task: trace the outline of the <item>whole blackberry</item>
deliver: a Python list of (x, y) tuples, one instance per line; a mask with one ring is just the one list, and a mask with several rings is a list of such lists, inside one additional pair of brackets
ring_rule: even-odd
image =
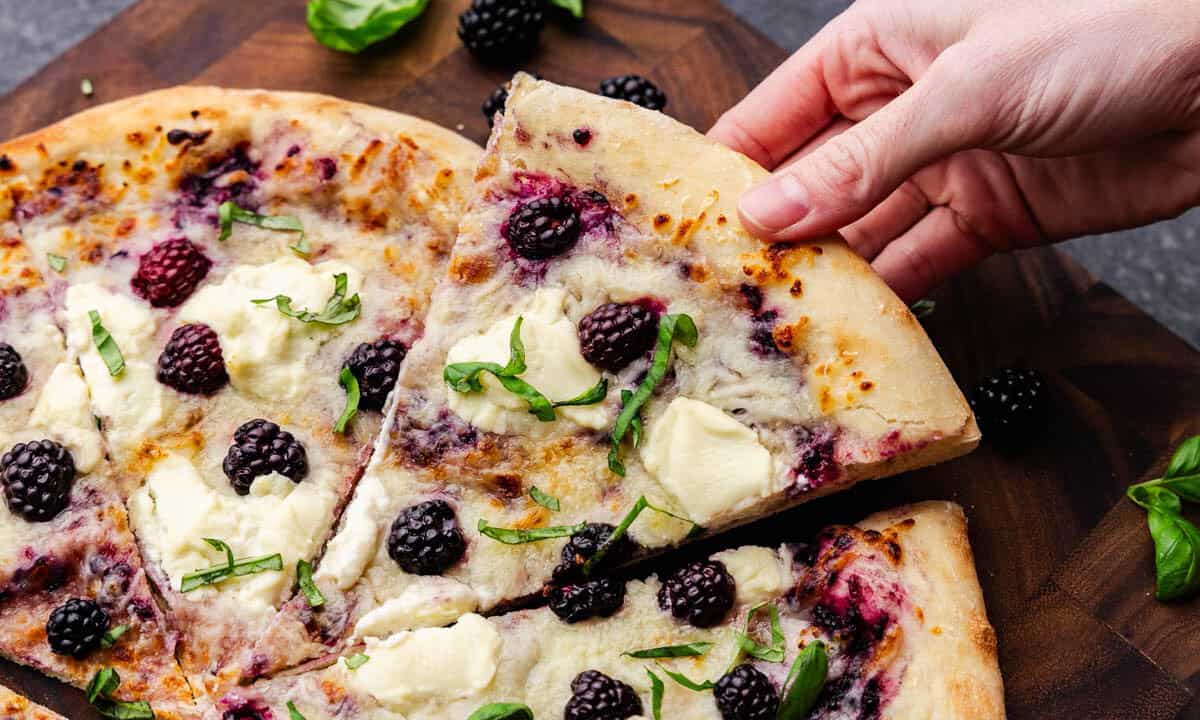
[(624, 580), (607, 577), (603, 577), (593, 580), (572, 584), (551, 587), (549, 591), (549, 607), (555, 615), (568, 624), (573, 624), (594, 617), (609, 617), (622, 607), (625, 597), (626, 588)]
[(990, 435), (1003, 442), (1009, 442), (1029, 437), (1038, 431), (1045, 422), (1047, 407), (1047, 397), (1045, 383), (1040, 373), (1034, 369), (1002, 368), (982, 381), (971, 393), (970, 402), (985, 435)]
[(544, 21), (542, 0), (472, 0), (471, 5), (459, 15), (458, 36), (471, 53), (485, 62), (500, 63), (514, 63), (530, 55), (536, 46)]
[(697, 627), (703, 628), (715, 625), (721, 621), (733, 605), (736, 589), (734, 580), (721, 561), (702, 560), (687, 564), (665, 579), (658, 593), (659, 606), (677, 618)]
[(508, 243), (516, 253), (527, 259), (540, 260), (562, 254), (574, 246), (580, 235), (581, 227), (578, 211), (564, 198), (556, 196), (532, 200), (516, 207), (510, 215), (503, 231)]
[(138, 268), (130, 282), (134, 293), (156, 307), (172, 307), (180, 305), (191, 295), (213, 265), (200, 248), (185, 238), (173, 238), (157, 244), (140, 257)]
[(653, 83), (647, 79), (635, 74), (630, 74), (613, 77), (603, 81), (600, 86), (600, 94), (606, 97), (625, 100), (651, 110), (661, 111), (667, 103), (667, 99), (664, 93)]
[(658, 317), (654, 312), (638, 304), (630, 303), (607, 303), (598, 307), (580, 321), (578, 331), (582, 354), (587, 361), (596, 367), (616, 373), (650, 350), (657, 337)]
[(214, 393), (229, 381), (218, 336), (212, 328), (204, 324), (185, 324), (175, 329), (158, 359), (157, 377), (160, 382), (183, 393), (207, 395)]
[(571, 684), (572, 695), (564, 709), (564, 720), (623, 720), (643, 713), (642, 702), (632, 687), (625, 683), (614, 679), (596, 670), (588, 670), (577, 675)]
[(239, 495), (247, 495), (253, 482), (257, 477), (276, 472), (298, 483), (307, 475), (308, 469), (306, 452), (302, 444), (289, 432), (281, 429), (279, 425), (264, 419), (254, 419), (243, 424), (235, 431), (231, 445), (223, 462), (223, 471), (231, 481), (232, 486)]
[(362, 343), (352, 352), (345, 362), (345, 367), (349, 368), (359, 383), (360, 395), (359, 408), (381, 410), (398, 377), (401, 363), (406, 357), (407, 347), (401, 342), (388, 338), (381, 338), (371, 343)]
[(103, 636), (108, 629), (110, 622), (109, 616), (95, 601), (88, 599), (72, 598), (52, 611), (45, 626), (49, 645), (53, 652), (60, 655), (67, 655), (77, 659), (82, 659), (100, 646)]
[(392, 524), (388, 538), (388, 554), (405, 572), (420, 575), (434, 575), (442, 573), (460, 560), (465, 551), (465, 541), (454, 510), (446, 501), (438, 499), (426, 501), (403, 509)]
[(28, 382), (28, 371), (20, 355), (12, 346), (7, 343), (0, 342), (0, 400), (7, 400), (20, 394), (25, 388)]
[[(609, 539), (615, 529), (614, 526), (604, 523), (589, 523), (585, 528), (573, 534), (561, 551), (561, 563), (555, 568), (553, 576), (556, 583), (565, 584), (583, 579), (582, 569), (584, 565)], [(603, 558), (594, 566), (593, 571), (599, 573), (619, 566), (630, 560), (635, 553), (637, 547), (627, 534), (621, 536), (606, 552)]]
[(30, 522), (40, 522), (52, 519), (67, 506), (76, 470), (72, 455), (65, 447), (56, 442), (49, 439), (16, 444), (0, 458), (0, 481), (3, 485), (5, 499), (10, 511)]
[(733, 669), (718, 680), (714, 689), (714, 695), (718, 709), (723, 720), (774, 720), (778, 711), (779, 699), (777, 690), (766, 675), (750, 664), (742, 664)]
[(489, 128), (493, 127), (496, 113), (504, 111), (508, 96), (507, 84), (500, 84), (488, 97), (481, 106), (481, 110), (487, 121)]

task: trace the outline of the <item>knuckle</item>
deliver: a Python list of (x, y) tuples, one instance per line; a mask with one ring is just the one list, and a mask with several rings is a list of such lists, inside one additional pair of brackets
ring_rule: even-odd
[(865, 201), (870, 197), (872, 176), (869, 167), (869, 150), (861, 128), (856, 131), (847, 132), (830, 139), (822, 148), (822, 161), (819, 166), (819, 179), (829, 191), (850, 202), (856, 203)]

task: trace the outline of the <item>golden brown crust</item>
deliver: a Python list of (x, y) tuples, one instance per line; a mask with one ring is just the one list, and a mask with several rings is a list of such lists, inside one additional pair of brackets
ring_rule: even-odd
[(66, 720), (62, 716), (34, 703), (23, 696), (0, 684), (0, 720)]

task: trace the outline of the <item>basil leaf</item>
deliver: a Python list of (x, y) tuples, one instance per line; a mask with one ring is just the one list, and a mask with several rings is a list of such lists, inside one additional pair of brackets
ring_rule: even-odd
[(608, 383), (607, 379), (602, 378), (597, 384), (584, 391), (574, 398), (563, 401), (557, 401), (553, 403), (553, 407), (578, 406), (583, 406), (595, 404), (603, 401), (607, 395)]
[(916, 301), (910, 305), (910, 310), (918, 320), (923, 320), (931, 316), (936, 311), (936, 301), (927, 298), (923, 298)]
[(646, 671), (651, 681), (652, 709), (653, 720), (661, 720), (661, 714), (663, 697), (665, 689), (664, 683), (657, 675), (647, 668)]
[(227, 555), (227, 564), (197, 570), (182, 577), (180, 592), (185, 593), (206, 585), (217, 584), (233, 577), (237, 577), (274, 570), (282, 570), (282, 556), (278, 553), (233, 561), (232, 552), (225, 543), (219, 540), (207, 538), (203, 540), (218, 550), (225, 550)]
[(815, 704), (824, 686), (828, 671), (828, 661), (824, 643), (820, 641), (814, 641), (806, 646), (797, 657), (792, 666), (784, 685), (783, 697), (777, 716), (778, 720), (805, 720)]
[(553, 404), (541, 393), (528, 383), (518, 378), (505, 375), (500, 375), (496, 378), (505, 389), (525, 400), (530, 406), (529, 412), (543, 422), (555, 421), (556, 417)]
[(1154, 505), (1149, 508), (1148, 515), (1149, 530), (1155, 544), (1156, 568), (1156, 598), (1160, 600), (1174, 600), (1192, 596), (1200, 590), (1200, 530), (1176, 511)]
[(526, 705), (517, 703), (493, 703), (477, 709), (466, 720), (535, 720), (532, 710)]
[(645, 496), (641, 496), (609, 537), (584, 564), (582, 569), (585, 576), (590, 574), (592, 568), (601, 562), (611, 547), (627, 533), (628, 529), (636, 519), (644, 510), (649, 509), (679, 520), (691, 523), (692, 528), (687, 535), (688, 539), (704, 531), (702, 527), (689, 519), (650, 504)]
[(357, 669), (370, 660), (369, 656), (361, 652), (347, 658), (346, 659), (346, 667), (351, 670)]
[[(621, 443), (645, 404), (666, 375), (670, 362), (672, 342), (677, 341), (689, 347), (694, 347), (698, 340), (698, 331), (692, 318), (684, 313), (663, 316), (659, 321), (657, 343), (650, 368), (645, 377), (628, 401), (624, 403), (611, 435), (611, 445), (608, 460), (610, 470), (620, 476), (625, 476), (625, 469), (620, 460), (620, 449)], [(640, 429), (636, 434), (635, 439), (640, 439)]]
[[(635, 448), (640, 446), (643, 430), (643, 425), (641, 416), (639, 414), (634, 416), (630, 424), (630, 431), (632, 443)], [(621, 398), (622, 408), (629, 403), (633, 395), (631, 390), (621, 389)]]
[(295, 216), (283, 215), (276, 216), (262, 215), (246, 210), (231, 201), (226, 201), (218, 207), (218, 219), (220, 228), (219, 241), (225, 241), (232, 235), (232, 223), (250, 224), (265, 229), (301, 233), (300, 243), (305, 243), (303, 232), (303, 227), (299, 219)]
[(144, 701), (119, 701), (110, 696), (120, 685), (120, 677), (116, 670), (108, 666), (98, 671), (92, 678), (85, 691), (88, 700), (102, 716), (119, 720), (152, 720), (155, 714), (149, 703)]
[(670, 658), (700, 656), (705, 655), (713, 646), (713, 642), (700, 641), (681, 645), (663, 646), (626, 652), (623, 655), (639, 659)]
[(105, 648), (111, 648), (121, 636), (131, 629), (129, 625), (123, 624), (111, 629), (104, 634), (101, 639), (101, 645)]
[(1132, 493), (1135, 488), (1161, 487), (1171, 491), (1187, 501), (1200, 503), (1200, 436), (1193, 436), (1181, 444), (1174, 453), (1163, 476), (1159, 478), (1132, 486), (1127, 493), (1135, 502), (1139, 501)]
[(101, 317), (96, 310), (89, 310), (89, 316), (91, 323), (93, 341), (98, 352), (108, 369), (111, 376), (115, 377), (121, 374), (125, 368), (125, 362), (121, 352), (110, 332), (103, 326)]
[(67, 258), (63, 256), (51, 253), (47, 253), (47, 261), (50, 267), (57, 272), (61, 273), (65, 270), (67, 263)]
[(333, 428), (335, 433), (344, 433), (348, 422), (356, 415), (360, 399), (360, 388), (357, 378), (348, 367), (343, 367), (340, 374), (339, 383), (347, 391), (346, 404), (343, 412)]
[(556, 526), (526, 529), (520, 529), (502, 528), (490, 525), (486, 520), (481, 518), (477, 527), (480, 533), (492, 539), (508, 545), (516, 545), (569, 536), (584, 529), (588, 523), (584, 522), (571, 526)]
[(305, 234), (301, 233), (296, 243), (288, 246), (296, 255), (307, 258), (311, 253), (312, 248)]
[(229, 545), (222, 540), (211, 538), (203, 538), (204, 542), (220, 552), (224, 552), (227, 558), (227, 562), (225, 569), (231, 572), (235, 565), (235, 561), (233, 552)]
[(1172, 492), (1161, 487), (1145, 484), (1131, 486), (1127, 491), (1127, 495), (1138, 505), (1147, 510), (1156, 508), (1164, 511), (1178, 514), (1182, 512), (1182, 505), (1179, 497)]
[(659, 663), (658, 665), (659, 669), (678, 684), (692, 691), (701, 692), (710, 690), (715, 687), (715, 683), (707, 680), (698, 683), (688, 678), (681, 673), (672, 671), (663, 666)]
[(313, 568), (311, 562), (300, 558), (297, 563), (297, 575), (299, 588), (305, 597), (309, 605), (314, 608), (322, 606), (325, 602), (325, 598), (313, 580)]
[(584, 15), (583, 10), (583, 5), (582, 0), (550, 0), (551, 4), (555, 5), (568, 11), (577, 19), (582, 19)]
[(357, 54), (369, 46), (395, 34), (404, 26), (422, 14), (428, 5), (429, 0), (310, 0), (307, 7), (307, 25), (314, 38), (331, 49)]
[(763, 602), (752, 607), (748, 613), (745, 632), (735, 630), (735, 638), (740, 649), (748, 655), (767, 662), (782, 663), (785, 658), (785, 637), (782, 631), (777, 607), (773, 604), (769, 605), (769, 610), (772, 640), (769, 646), (761, 644), (752, 638), (749, 634), (754, 615), (768, 603)]
[(303, 714), (298, 711), (293, 701), (288, 701), (286, 705), (289, 713), (289, 720), (307, 720)]
[(554, 512), (558, 512), (561, 506), (559, 500), (554, 496), (544, 493), (535, 486), (530, 487), (529, 494), (535, 503)]
[(85, 691), (86, 697), (89, 703), (94, 703), (99, 698), (108, 696), (119, 687), (120, 681), (120, 677), (117, 671), (113, 668), (109, 667), (105, 667), (95, 673), (91, 679)]
[(286, 316), (294, 318), (306, 323), (314, 323), (328, 325), (341, 325), (357, 319), (361, 312), (361, 301), (357, 293), (348, 298), (345, 297), (347, 289), (347, 274), (339, 273), (334, 275), (335, 291), (320, 314), (307, 310), (295, 310), (291, 307), (292, 299), (288, 296), (279, 294), (272, 298), (254, 299), (250, 302), (257, 304), (274, 302), (279, 312)]

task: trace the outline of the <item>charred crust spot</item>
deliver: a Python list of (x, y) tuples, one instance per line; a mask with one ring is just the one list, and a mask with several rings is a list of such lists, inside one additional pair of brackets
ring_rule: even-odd
[(77, 159), (71, 166), (73, 172), (80, 173), (87, 169), (88, 165), (86, 161), (81, 159)]
[(784, 324), (776, 325), (772, 332), (772, 337), (777, 347), (784, 352), (791, 352), (794, 348), (795, 338), (792, 326)]
[(0, 171), (9, 172), (15, 169), (15, 165), (7, 154), (0, 155)]
[(199, 110), (191, 110), (190, 115), (193, 119), (197, 119), (200, 115), (201, 114)]
[(859, 385), (860, 390), (865, 391), (869, 391), (874, 388), (874, 383), (870, 381), (862, 381)]
[(451, 265), (450, 272), (451, 276), (461, 283), (466, 284), (474, 284), (482, 282), (490, 277), (495, 269), (493, 262), (490, 258), (483, 256), (463, 256), (455, 258)]
[(627, 193), (623, 198), (626, 209), (631, 209), (636, 207), (638, 203), (638, 196), (633, 193)]
[(655, 228), (659, 229), (671, 222), (671, 218), (670, 215), (665, 213), (660, 213), (655, 215), (652, 222)]
[(572, 136), (575, 143), (581, 146), (587, 146), (590, 142), (592, 138), (592, 132), (586, 128), (578, 128), (573, 131)]
[(894, 540), (888, 539), (884, 545), (885, 550), (894, 563), (899, 563), (902, 558), (902, 550), (900, 545)]
[(510, 501), (518, 498), (522, 496), (522, 482), (520, 477), (513, 475), (504, 474), (491, 477), (491, 486), (492, 494), (503, 500)]
[(172, 129), (167, 134), (167, 140), (170, 145), (178, 145), (187, 141), (190, 145), (202, 145), (212, 133), (212, 129), (199, 132), (192, 132), (181, 129)]
[(418, 144), (409, 137), (402, 134), (399, 138), (401, 142), (410, 148), (411, 150), (416, 151), (420, 149)]
[(132, 217), (126, 217), (120, 221), (114, 231), (114, 235), (117, 237), (122, 237), (127, 235), (136, 227), (136, 218)]
[(126, 140), (129, 144), (138, 147), (145, 145), (145, 135), (139, 131), (134, 131), (126, 134)]
[(364, 150), (354, 161), (350, 175), (353, 180), (357, 180), (365, 170), (369, 162), (379, 153), (383, 146), (383, 142), (378, 139), (372, 139)]
[(727, 217), (723, 214), (719, 214), (716, 220), (718, 225), (723, 225), (728, 222)]
[(799, 297), (803, 295), (803, 284), (801, 279), (795, 279), (788, 292), (794, 297)]

